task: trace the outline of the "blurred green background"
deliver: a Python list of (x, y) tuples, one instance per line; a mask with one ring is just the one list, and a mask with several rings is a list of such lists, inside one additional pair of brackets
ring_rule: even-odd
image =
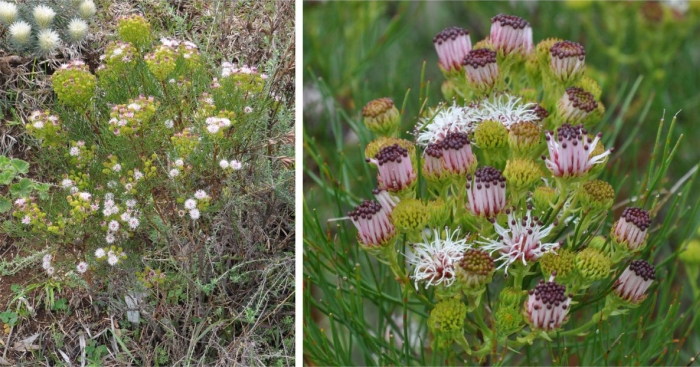
[[(428, 107), (443, 100), (440, 88), (443, 78), (439, 70), (432, 38), (444, 28), (455, 26), (470, 30), (472, 45), (489, 34), (491, 17), (503, 13), (521, 16), (531, 23), (535, 45), (548, 36), (575, 41), (585, 46), (587, 73), (599, 82), (603, 90), (602, 98), (609, 116), (621, 117), (624, 124), (614, 146), (620, 147), (630, 134), (635, 134), (632, 145), (624, 154), (616, 154), (607, 169), (607, 175), (628, 175), (628, 171), (619, 171), (614, 167), (645, 171), (663, 113), (667, 122), (680, 110), (672, 139), (683, 138), (665, 186), (670, 187), (694, 168), (700, 159), (700, 149), (696, 148), (700, 130), (696, 126), (700, 111), (700, 76), (697, 66), (700, 62), (700, 2), (669, 1), (665, 2), (644, 1), (610, 2), (577, 1), (525, 2), (343, 2), (305, 1), (303, 29), (304, 75), (304, 148), (305, 240), (308, 233), (326, 233), (329, 239), (336, 234), (335, 223), (326, 220), (341, 217), (362, 200), (370, 197), (375, 184), (374, 172), (364, 162), (363, 145), (373, 138), (362, 124), (361, 108), (369, 101), (381, 97), (391, 97), (400, 110), (403, 105), (402, 136), (412, 140), (408, 133), (416, 123), (421, 89), (428, 94)], [(698, 219), (690, 215), (677, 224), (668, 242), (680, 247), (687, 236), (682, 229), (687, 223), (696, 228)], [(700, 350), (700, 334), (685, 341), (680, 362), (684, 364)], [(633, 172), (617, 194), (616, 202), (628, 199), (636, 181)], [(687, 305), (694, 296), (682, 290), (687, 281), (682, 278), (673, 287), (673, 292), (683, 293), (682, 301)], [(700, 190), (691, 190), (690, 204), (700, 200)], [(627, 108), (620, 102), (632, 95)], [(605, 135), (615, 128), (611, 126), (601, 129)], [(313, 315), (322, 326), (326, 326), (321, 316)], [(421, 86), (421, 74), (424, 69), (425, 84)]]

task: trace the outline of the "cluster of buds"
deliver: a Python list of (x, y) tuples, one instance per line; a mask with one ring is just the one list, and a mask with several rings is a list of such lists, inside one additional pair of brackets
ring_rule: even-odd
[(112, 107), (110, 114), (110, 119), (108, 122), (114, 134), (128, 136), (138, 135), (145, 127), (149, 121), (153, 118), (160, 103), (154, 100), (153, 96), (146, 97), (142, 95), (135, 99), (130, 99), (127, 104), (116, 105)]
[(581, 76), (585, 68), (585, 50), (583, 46), (577, 43), (570, 41), (560, 41), (551, 46), (550, 51), (551, 56), (550, 69), (553, 75), (558, 79), (566, 83), (575, 80)]
[(223, 61), (221, 74), (219, 82), (224, 92), (229, 92), (240, 91), (249, 92), (255, 94), (261, 93), (266, 79), (268, 79), (268, 75), (264, 73), (260, 73), (257, 67), (245, 65), (238, 67), (238, 65)]
[(101, 73), (117, 72), (126, 71), (130, 71), (135, 64), (138, 51), (133, 45), (127, 42), (117, 40), (108, 44), (103, 55), (100, 56), (100, 60), (104, 63), (98, 67), (97, 71)]
[(67, 196), (66, 199), (71, 208), (70, 212), (71, 222), (75, 224), (85, 222), (88, 218), (99, 210), (99, 200), (94, 200), (91, 194), (87, 192), (79, 192)]
[(147, 265), (146, 268), (141, 272), (136, 272), (135, 274), (140, 283), (144, 285), (147, 288), (153, 288), (163, 284), (167, 275), (159, 269), (153, 269)]
[(120, 39), (131, 44), (140, 50), (142, 50), (149, 46), (151, 42), (151, 26), (147, 19), (141, 15), (135, 14), (120, 19), (117, 26), (117, 31)]
[(42, 145), (57, 147), (62, 145), (62, 132), (61, 123), (59, 117), (51, 114), (49, 110), (42, 111), (38, 110), (32, 112), (29, 117), (29, 123), (25, 125), (28, 133), (36, 138), (41, 140)]
[(71, 141), (67, 152), (65, 155), (69, 160), (70, 163), (77, 168), (83, 168), (87, 164), (92, 161), (95, 156), (95, 146), (87, 147), (84, 141), (80, 140), (81, 141)]
[(63, 65), (52, 75), (52, 86), (57, 95), (60, 102), (75, 109), (82, 110), (86, 109), (90, 101), (94, 94), (97, 82), (95, 77), (89, 70), (86, 64), (79, 60), (73, 60), (68, 63)]
[(189, 70), (192, 70), (199, 64), (201, 55), (197, 45), (192, 42), (188, 41), (183, 41), (175, 39), (161, 38), (161, 42), (162, 46), (167, 47), (173, 49), (177, 53), (178, 57), (181, 57), (184, 61)]
[(369, 102), (362, 109), (363, 120), (368, 129), (378, 135), (390, 136), (395, 134), (400, 124), (401, 116), (393, 101), (389, 98), (380, 98)]
[(163, 44), (156, 47), (154, 51), (144, 56), (144, 59), (150, 71), (160, 82), (164, 82), (175, 69), (178, 56), (176, 48), (170, 45), (170, 41), (165, 38)]
[(178, 155), (182, 157), (186, 157), (190, 155), (199, 145), (199, 136), (193, 133), (192, 128), (189, 127), (182, 130), (182, 132), (176, 133), (171, 137), (172, 144)]
[(46, 215), (38, 206), (33, 197), (27, 198), (18, 198), (13, 203), (14, 210), (13, 215), (16, 218), (20, 219), (22, 225), (40, 228), (45, 228), (47, 224), (46, 221)]

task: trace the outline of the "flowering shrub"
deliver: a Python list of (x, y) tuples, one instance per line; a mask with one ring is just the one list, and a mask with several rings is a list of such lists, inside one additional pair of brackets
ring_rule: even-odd
[[(372, 199), (361, 201), (347, 215), (357, 232), (339, 229), (337, 237), (322, 233), (319, 221), (308, 223), (306, 259), (308, 278), (324, 295), (307, 292), (309, 306), (328, 316), (334, 338), (322, 336), (313, 320), (308, 320), (307, 333), (309, 350), (319, 364), (333, 364), (351, 354), (354, 341), (382, 356), (376, 360), (365, 352), (366, 363), (400, 364), (454, 364), (514, 361), (507, 351), (529, 346), (541, 340), (565, 343), (564, 338), (582, 336), (619, 315), (644, 306), (658, 281), (651, 235), (662, 202), (650, 200), (648, 192), (629, 201), (621, 212), (612, 211), (615, 198), (621, 195), (620, 180), (601, 179), (614, 151), (603, 122), (606, 110), (600, 99), (603, 90), (586, 72), (586, 48), (576, 42), (550, 38), (534, 43), (530, 23), (519, 17), (501, 14), (492, 18), (489, 37), (473, 44), (468, 30), (453, 27), (443, 30), (433, 40), (444, 79), (441, 89), (447, 101), (430, 108), (425, 92), (420, 93), (421, 114), (412, 129), (413, 141), (398, 137), (402, 117), (389, 98), (369, 101), (361, 111), (366, 129), (379, 136), (367, 144), (363, 157), (377, 183)], [(362, 300), (370, 300), (379, 314), (378, 331), (363, 329), (374, 325), (354, 316), (367, 310)], [(357, 198), (329, 185), (338, 203), (357, 203)], [(313, 346), (331, 342), (333, 353), (322, 352)], [(656, 175), (664, 174), (668, 163), (649, 169)], [(347, 330), (352, 342), (342, 343), (341, 330)], [(374, 259), (369, 263), (359, 263), (366, 254)], [(643, 185), (654, 185), (650, 174)], [(365, 129), (358, 128), (360, 136), (368, 136)], [(551, 356), (558, 361), (561, 350)], [(329, 280), (328, 272), (338, 276)]]
[[(241, 226), (252, 226), (262, 194), (277, 202), (288, 198), (284, 190), (293, 174), (277, 156), (287, 159), (291, 152), (289, 134), (291, 115), (285, 102), (271, 95), (267, 75), (252, 67), (227, 64), (211, 72), (197, 46), (190, 42), (164, 38), (153, 45), (146, 18), (134, 16), (124, 19), (118, 28), (120, 38), (108, 46), (95, 76), (81, 60), (73, 60), (57, 69), (51, 80), (57, 103), (52, 109), (34, 111), (24, 125), (28, 134), (41, 147), (35, 164), (0, 156), (0, 212), (10, 214), (3, 224), (4, 232), (33, 250), (44, 254), (39, 280), (50, 289), (83, 289), (93, 295), (116, 297), (116, 304), (128, 294), (127, 304), (135, 299), (147, 301), (153, 316), (165, 306), (179, 307), (189, 289), (216, 304), (217, 320), (217, 338), (224, 345), (233, 339), (234, 308), (220, 301), (229, 299), (227, 284), (245, 282), (234, 277), (233, 265), (241, 269), (239, 275), (256, 259), (232, 255), (234, 218), (239, 218)], [(251, 305), (249, 319), (265, 308)], [(55, 306), (52, 296), (44, 304), (48, 311)], [(280, 230), (288, 231), (287, 222), (276, 224)], [(139, 323), (138, 311), (128, 321)], [(270, 229), (267, 239), (280, 234)], [(276, 214), (266, 218), (274, 226)], [(26, 177), (49, 176), (41, 181)], [(249, 241), (259, 241), (261, 237), (255, 234)], [(262, 246), (245, 242), (248, 247)], [(116, 318), (126, 320), (119, 312)]]

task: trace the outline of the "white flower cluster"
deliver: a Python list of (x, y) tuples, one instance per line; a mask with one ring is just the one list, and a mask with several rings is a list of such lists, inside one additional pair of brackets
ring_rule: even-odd
[(212, 117), (208, 117), (206, 120), (207, 127), (206, 128), (209, 133), (215, 134), (221, 130), (231, 126), (231, 122), (228, 118)]
[(440, 141), (449, 133), (463, 132), (469, 135), (474, 131), (480, 122), (489, 120), (501, 122), (507, 129), (514, 123), (522, 122), (539, 121), (538, 117), (534, 110), (535, 105), (531, 103), (523, 103), (520, 97), (504, 94), (499, 94), (491, 99), (487, 99), (465, 106), (454, 105), (441, 109), (433, 117), (423, 118), (416, 126), (417, 138), (417, 143), (424, 146)]
[(137, 202), (133, 199), (126, 200), (126, 209), (123, 213), (117, 204), (115, 204), (114, 195), (110, 193), (105, 195), (104, 205), (102, 213), (105, 221), (104, 223), (107, 227), (107, 232), (104, 240), (109, 244), (116, 242), (118, 233), (123, 224), (133, 231), (139, 227), (140, 223), (140, 212), (135, 209)]
[(58, 126), (59, 120), (58, 116), (50, 115), (38, 110), (32, 112), (29, 118), (33, 127), (37, 129), (42, 129), (49, 123), (55, 126)]
[(188, 41), (182, 41), (174, 39), (165, 38), (161, 38), (161, 44), (164, 46), (175, 49), (181, 46), (184, 50), (182, 54), (183, 58), (187, 59), (191, 58), (194, 53), (198, 53), (198, 49), (197, 45), (192, 42)]
[[(36, 44), (41, 51), (46, 52), (51, 52), (57, 49), (61, 44), (61, 39), (58, 32), (50, 28), (54, 22), (57, 14), (55, 9), (45, 4), (40, 4), (31, 9), (31, 15), (38, 30), (36, 34)], [(18, 19), (20, 12), (18, 6), (13, 3), (5, 1), (0, 1), (0, 22), (8, 26), (10, 40), (17, 45), (27, 45), (31, 43), (32, 37), (32, 27), (28, 21)], [(72, 10), (77, 16), (69, 21), (65, 32), (67, 41), (76, 42), (81, 42), (87, 36), (89, 27), (85, 20), (95, 15), (96, 11), (95, 3), (91, 0), (85, 0), (83, 1), (74, 1), (75, 8)]]
[(119, 263), (120, 259), (126, 257), (126, 255), (124, 252), (118, 253), (113, 249), (97, 248), (94, 254), (97, 259), (100, 260), (106, 257), (107, 261), (109, 265), (113, 266)]
[(54, 256), (50, 254), (46, 254), (45, 256), (44, 254), (42, 266), (45, 271), (46, 271), (48, 275), (52, 275), (55, 273), (55, 269), (52, 264), (53, 257)]
[(242, 168), (242, 164), (239, 160), (234, 160), (228, 161), (224, 159), (219, 162), (219, 166), (223, 169), (225, 170), (230, 169), (235, 170), (239, 170)]
[[(233, 64), (229, 62), (223, 62), (222, 67), (221, 78), (225, 78), (233, 74), (239, 73), (242, 74), (257, 74), (258, 72), (257, 67), (249, 67), (248, 65), (244, 65), (239, 69), (236, 64)], [(269, 77), (264, 73), (259, 75), (262, 79), (266, 79)]]
[(24, 21), (17, 21), (12, 24), (9, 28), (9, 32), (11, 40), (16, 43), (22, 45), (29, 43), (31, 35), (32, 28), (30, 24)]
[(209, 199), (208, 195), (205, 191), (201, 190), (197, 190), (194, 195), (194, 198), (187, 199), (184, 203), (184, 208), (188, 211), (189, 215), (192, 220), (198, 220), (201, 214), (200, 211), (197, 207), (197, 201), (202, 200)]

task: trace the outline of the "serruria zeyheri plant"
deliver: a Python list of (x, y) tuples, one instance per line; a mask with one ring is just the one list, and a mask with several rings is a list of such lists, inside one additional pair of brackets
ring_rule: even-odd
[[(658, 217), (664, 205), (693, 216), (698, 208), (685, 202), (695, 170), (671, 187), (663, 189), (659, 178), (664, 176), (678, 145), (670, 141), (676, 116), (667, 131), (663, 118), (647, 172), (633, 174), (640, 186), (629, 190), (621, 174), (605, 167), (622, 164), (612, 143), (626, 151), (632, 136), (619, 136), (621, 119), (614, 120), (601, 101), (602, 88), (585, 72), (586, 49), (580, 43), (552, 38), (534, 43), (530, 23), (519, 17), (501, 14), (492, 18), (490, 37), (472, 44), (468, 30), (448, 28), (433, 38), (445, 80), (441, 87), (446, 101), (432, 106), (420, 91), (421, 115), (413, 121), (401, 115), (391, 99), (384, 97), (371, 101), (361, 110), (365, 126), (353, 125), (360, 137), (374, 134), (375, 140), (363, 141), (365, 166), (360, 172), (377, 176), (371, 197), (362, 198), (348, 192), (349, 168), (323, 166), (324, 177), (339, 171), (342, 177), (330, 179), (322, 193), (348, 215), (321, 219), (307, 207), (305, 268), (310, 285), (305, 297), (307, 307), (328, 317), (306, 321), (305, 341), (310, 358), (321, 364), (344, 363), (362, 356), (364, 363), (410, 365), (483, 363), (514, 364), (521, 358), (517, 350), (526, 350), (541, 363), (566, 363), (566, 355), (592, 351), (579, 337), (594, 339), (619, 317), (639, 318), (650, 314), (658, 301), (666, 307), (657, 312), (677, 316), (678, 308), (671, 305), (671, 285), (662, 283), (669, 269), (660, 267), (674, 258), (674, 251), (664, 247), (672, 227), (668, 219)], [(672, 341), (653, 338), (652, 347), (631, 357), (643, 364), (664, 359)], [(630, 343), (622, 343), (610, 358), (626, 362)], [(402, 119), (409, 120), (411, 135), (399, 134)], [(665, 321), (670, 329), (680, 328), (680, 322)], [(634, 328), (651, 328), (650, 323), (640, 321)]]
[[(159, 281), (155, 283), (144, 275), (139, 277), (145, 288), (156, 284), (167, 289), (170, 275), (179, 265), (150, 264), (142, 257), (147, 253), (161, 253), (173, 258), (202, 256), (202, 249), (216, 242), (221, 223), (217, 216), (231, 201), (266, 188), (262, 185), (238, 190), (245, 177), (258, 177), (286, 171), (289, 165), (274, 158), (289, 131), (286, 124), (273, 125), (275, 114), (289, 114), (285, 102), (271, 94), (267, 75), (254, 67), (226, 63), (212, 70), (194, 42), (165, 38), (154, 42), (147, 19), (133, 14), (119, 21), (119, 38), (108, 45), (95, 74), (80, 60), (73, 60), (60, 66), (51, 78), (57, 104), (52, 109), (34, 111), (25, 122), (26, 131), (40, 146), (37, 162), (17, 168), (17, 159), (3, 163), (13, 175), (3, 185), (12, 185), (2, 202), (11, 219), (4, 222), (3, 230), (17, 240), (33, 245), (46, 244), (43, 267), (50, 281), (60, 281), (77, 276), (91, 290), (99, 289), (120, 272), (147, 274), (157, 272)], [(21, 176), (35, 169), (53, 178), (40, 183)]]

